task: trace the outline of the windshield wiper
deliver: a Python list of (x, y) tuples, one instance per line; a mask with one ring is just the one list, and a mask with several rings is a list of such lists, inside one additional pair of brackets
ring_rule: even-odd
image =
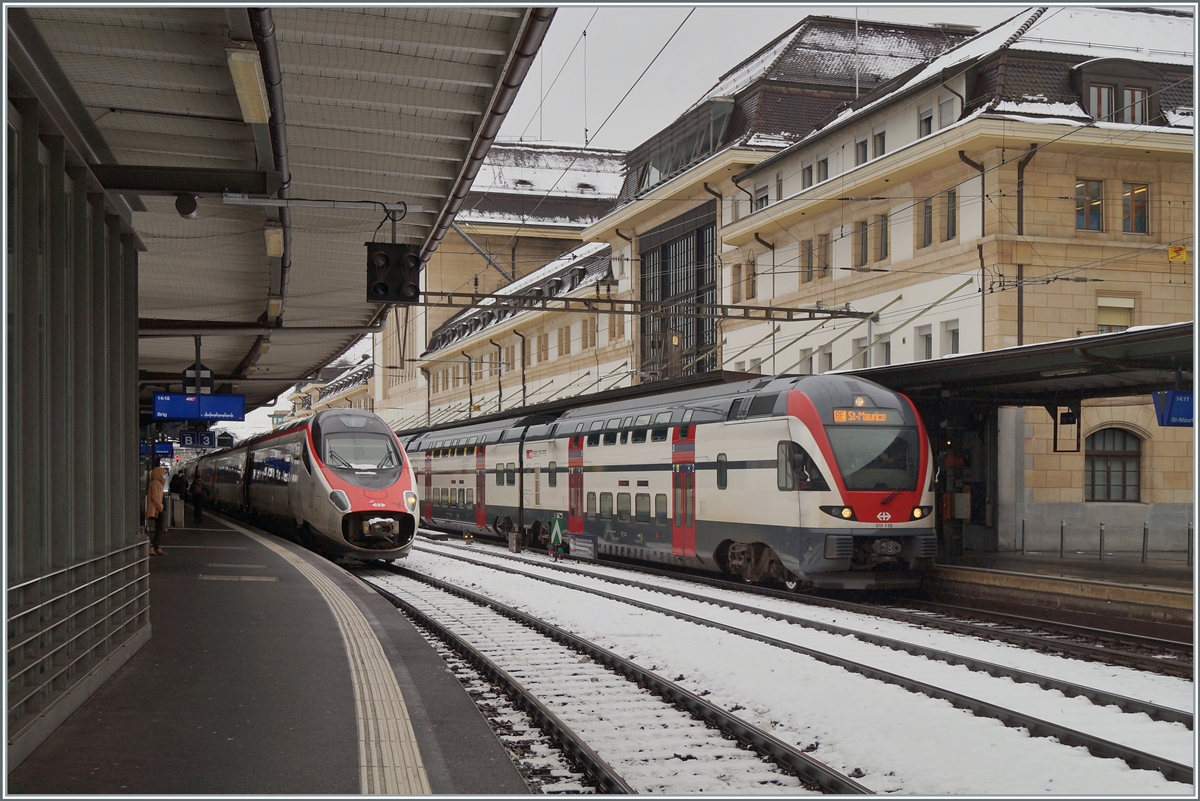
[(335, 451), (331, 450), (327, 453), (330, 459), (336, 459), (343, 466), (347, 468), (353, 469), (353, 466)]
[(382, 468), (390, 466), (395, 466), (394, 463), (392, 454), (389, 453), (384, 456), (376, 466), (378, 468)]
[(890, 493), (886, 498), (881, 501), (881, 505), (886, 505), (896, 498), (899, 493), (903, 491), (903, 488), (899, 488)]

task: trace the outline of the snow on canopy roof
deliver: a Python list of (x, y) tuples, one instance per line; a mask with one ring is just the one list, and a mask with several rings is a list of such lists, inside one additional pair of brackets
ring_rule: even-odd
[(622, 185), (625, 151), (605, 150), (553, 143), (517, 143), (495, 142), (491, 147), (471, 187), (471, 192), (597, 198), (615, 199)]

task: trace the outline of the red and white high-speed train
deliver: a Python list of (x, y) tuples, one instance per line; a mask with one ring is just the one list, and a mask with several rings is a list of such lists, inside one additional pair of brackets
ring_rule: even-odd
[(232, 448), (206, 454), (188, 466), (188, 475), (198, 476), (207, 493), (206, 504), (274, 530), (321, 554), (390, 561), (408, 555), (416, 533), (418, 500), (414, 473), (403, 447), (384, 421), (373, 413), (351, 409), (331, 409), (245, 441)]
[(528, 543), (543, 543), (555, 524), (577, 554), (596, 554), (722, 573), (753, 582), (777, 582), (793, 589), (890, 589), (915, 587), (937, 553), (931, 449), (923, 424), (910, 400), (900, 394), (852, 375), (766, 377), (618, 400), (596, 397), (575, 408), (518, 411), (509, 416), (401, 433), (423, 483), (421, 516), (428, 525), (475, 534), (518, 535)]

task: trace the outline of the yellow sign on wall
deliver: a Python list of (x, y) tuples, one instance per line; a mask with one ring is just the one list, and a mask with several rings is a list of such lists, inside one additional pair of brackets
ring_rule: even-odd
[(1168, 259), (1169, 263), (1187, 263), (1187, 251), (1185, 246), (1168, 246)]

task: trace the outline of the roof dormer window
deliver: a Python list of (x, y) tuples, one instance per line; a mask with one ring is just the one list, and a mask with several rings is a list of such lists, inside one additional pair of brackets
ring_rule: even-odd
[(1137, 125), (1150, 123), (1159, 118), (1158, 95), (1157, 90), (1162, 74), (1145, 64), (1119, 59), (1095, 59), (1075, 66), (1073, 74), (1081, 101), (1085, 104), (1088, 112), (1095, 120)]

